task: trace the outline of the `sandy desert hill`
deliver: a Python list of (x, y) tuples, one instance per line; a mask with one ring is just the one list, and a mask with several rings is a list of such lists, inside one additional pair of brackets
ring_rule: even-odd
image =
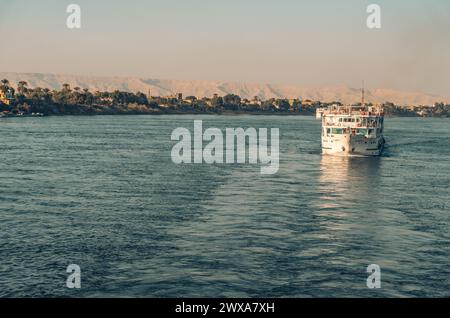
[[(14, 87), (19, 80), (25, 80), (31, 87), (45, 87), (53, 89), (60, 89), (63, 83), (67, 83), (74, 87), (87, 88), (93, 91), (109, 91), (120, 90), (136, 92), (140, 91), (146, 93), (150, 92), (154, 96), (164, 96), (177, 93), (182, 93), (186, 96), (193, 95), (198, 97), (211, 96), (216, 93), (222, 95), (232, 93), (248, 99), (258, 96), (262, 99), (275, 98), (295, 98), (315, 100), (326, 102), (339, 101), (345, 103), (353, 103), (359, 101), (361, 97), (360, 89), (343, 86), (321, 87), (310, 87), (291, 85), (286, 85), (209, 81), (172, 80), (130, 77), (103, 77), (31, 73), (12, 73), (0, 72), (0, 78), (7, 78)], [(378, 88), (366, 90), (366, 100), (375, 103), (392, 102), (398, 105), (431, 105), (437, 102), (447, 102), (448, 98), (419, 92), (408, 92), (389, 89)]]

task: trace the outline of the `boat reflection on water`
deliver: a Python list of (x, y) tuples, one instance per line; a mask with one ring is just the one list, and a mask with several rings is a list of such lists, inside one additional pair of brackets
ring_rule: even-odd
[(318, 186), (318, 190), (319, 196), (317, 201), (314, 205), (320, 215), (328, 217), (333, 216), (339, 218), (344, 218), (356, 213), (368, 211), (378, 199), (380, 195), (379, 191), (380, 187), (380, 163), (383, 158), (377, 157), (350, 157), (344, 156), (322, 155), (320, 165), (320, 172)]
[(389, 237), (380, 223), (380, 203), (383, 199), (380, 195), (381, 180), (380, 176), (382, 157), (357, 157), (322, 155), (320, 161), (320, 172), (316, 189), (318, 196), (312, 203), (312, 211), (314, 222), (314, 231), (308, 235), (308, 239), (315, 244), (304, 255), (317, 255), (323, 267), (322, 277), (323, 281), (317, 284), (321, 287), (339, 291), (342, 286), (351, 286), (355, 290), (360, 290), (362, 295), (367, 289), (364, 280), (360, 281), (354, 279), (353, 275), (342, 275), (332, 276), (338, 273), (351, 273), (355, 275), (364, 274), (368, 264), (378, 264), (382, 266), (388, 266), (378, 257), (390, 250), (383, 242), (384, 238)]

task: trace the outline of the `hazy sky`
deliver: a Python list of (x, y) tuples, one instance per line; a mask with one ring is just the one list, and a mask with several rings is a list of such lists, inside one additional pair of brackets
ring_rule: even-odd
[[(116, 76), (131, 76), (176, 79), (218, 80), (265, 83), (296, 84), (311, 86), (332, 85), (348, 85), (358, 88), (363, 78), (369, 88), (379, 87), (420, 91), (450, 96), (450, 0), (340, 0), (153, 0), (67, 0), (0, 0), (0, 30), (2, 37), (0, 48), (0, 71), (53, 73)], [(66, 6), (75, 2), (82, 7), (82, 30), (71, 30), (66, 27)], [(371, 30), (366, 27), (366, 8), (369, 3), (378, 3), (382, 9), (382, 30)]]

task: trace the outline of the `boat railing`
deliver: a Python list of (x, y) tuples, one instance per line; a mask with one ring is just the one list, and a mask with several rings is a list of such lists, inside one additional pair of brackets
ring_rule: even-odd
[[(360, 123), (361, 122), (354, 123), (328, 122), (324, 122), (324, 126), (333, 127), (339, 127), (339, 128), (343, 127), (348, 128), (346, 127), (355, 128), (377, 128), (381, 127), (379, 124), (375, 123), (366, 123), (368, 124)], [(353, 124), (355, 125), (350, 125)]]
[(366, 116), (384, 116), (384, 110), (380, 108), (364, 109), (359, 109), (344, 107), (342, 106), (337, 109), (333, 109), (333, 108), (322, 111), (324, 115), (347, 115)]

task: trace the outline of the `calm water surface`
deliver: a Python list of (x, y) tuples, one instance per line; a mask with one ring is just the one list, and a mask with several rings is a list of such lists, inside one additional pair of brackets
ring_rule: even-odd
[[(0, 296), (127, 297), (247, 297), (343, 297), (450, 296), (450, 173), (450, 120), (444, 119), (390, 118), (386, 120), (387, 152), (382, 158), (345, 159), (320, 155), (320, 122), (308, 117), (244, 116), (99, 116), (87, 117), (13, 118), (0, 120), (1, 149), (0, 162)], [(170, 158), (172, 130), (177, 127), (193, 128), (193, 119), (203, 119), (203, 127), (280, 127), (280, 170), (275, 176), (260, 175), (260, 166), (240, 165), (174, 165)], [(82, 290), (65, 289), (66, 267), (72, 263), (80, 265), (82, 272)], [(366, 286), (366, 267), (374, 262), (382, 268), (382, 289), (370, 291)]]

